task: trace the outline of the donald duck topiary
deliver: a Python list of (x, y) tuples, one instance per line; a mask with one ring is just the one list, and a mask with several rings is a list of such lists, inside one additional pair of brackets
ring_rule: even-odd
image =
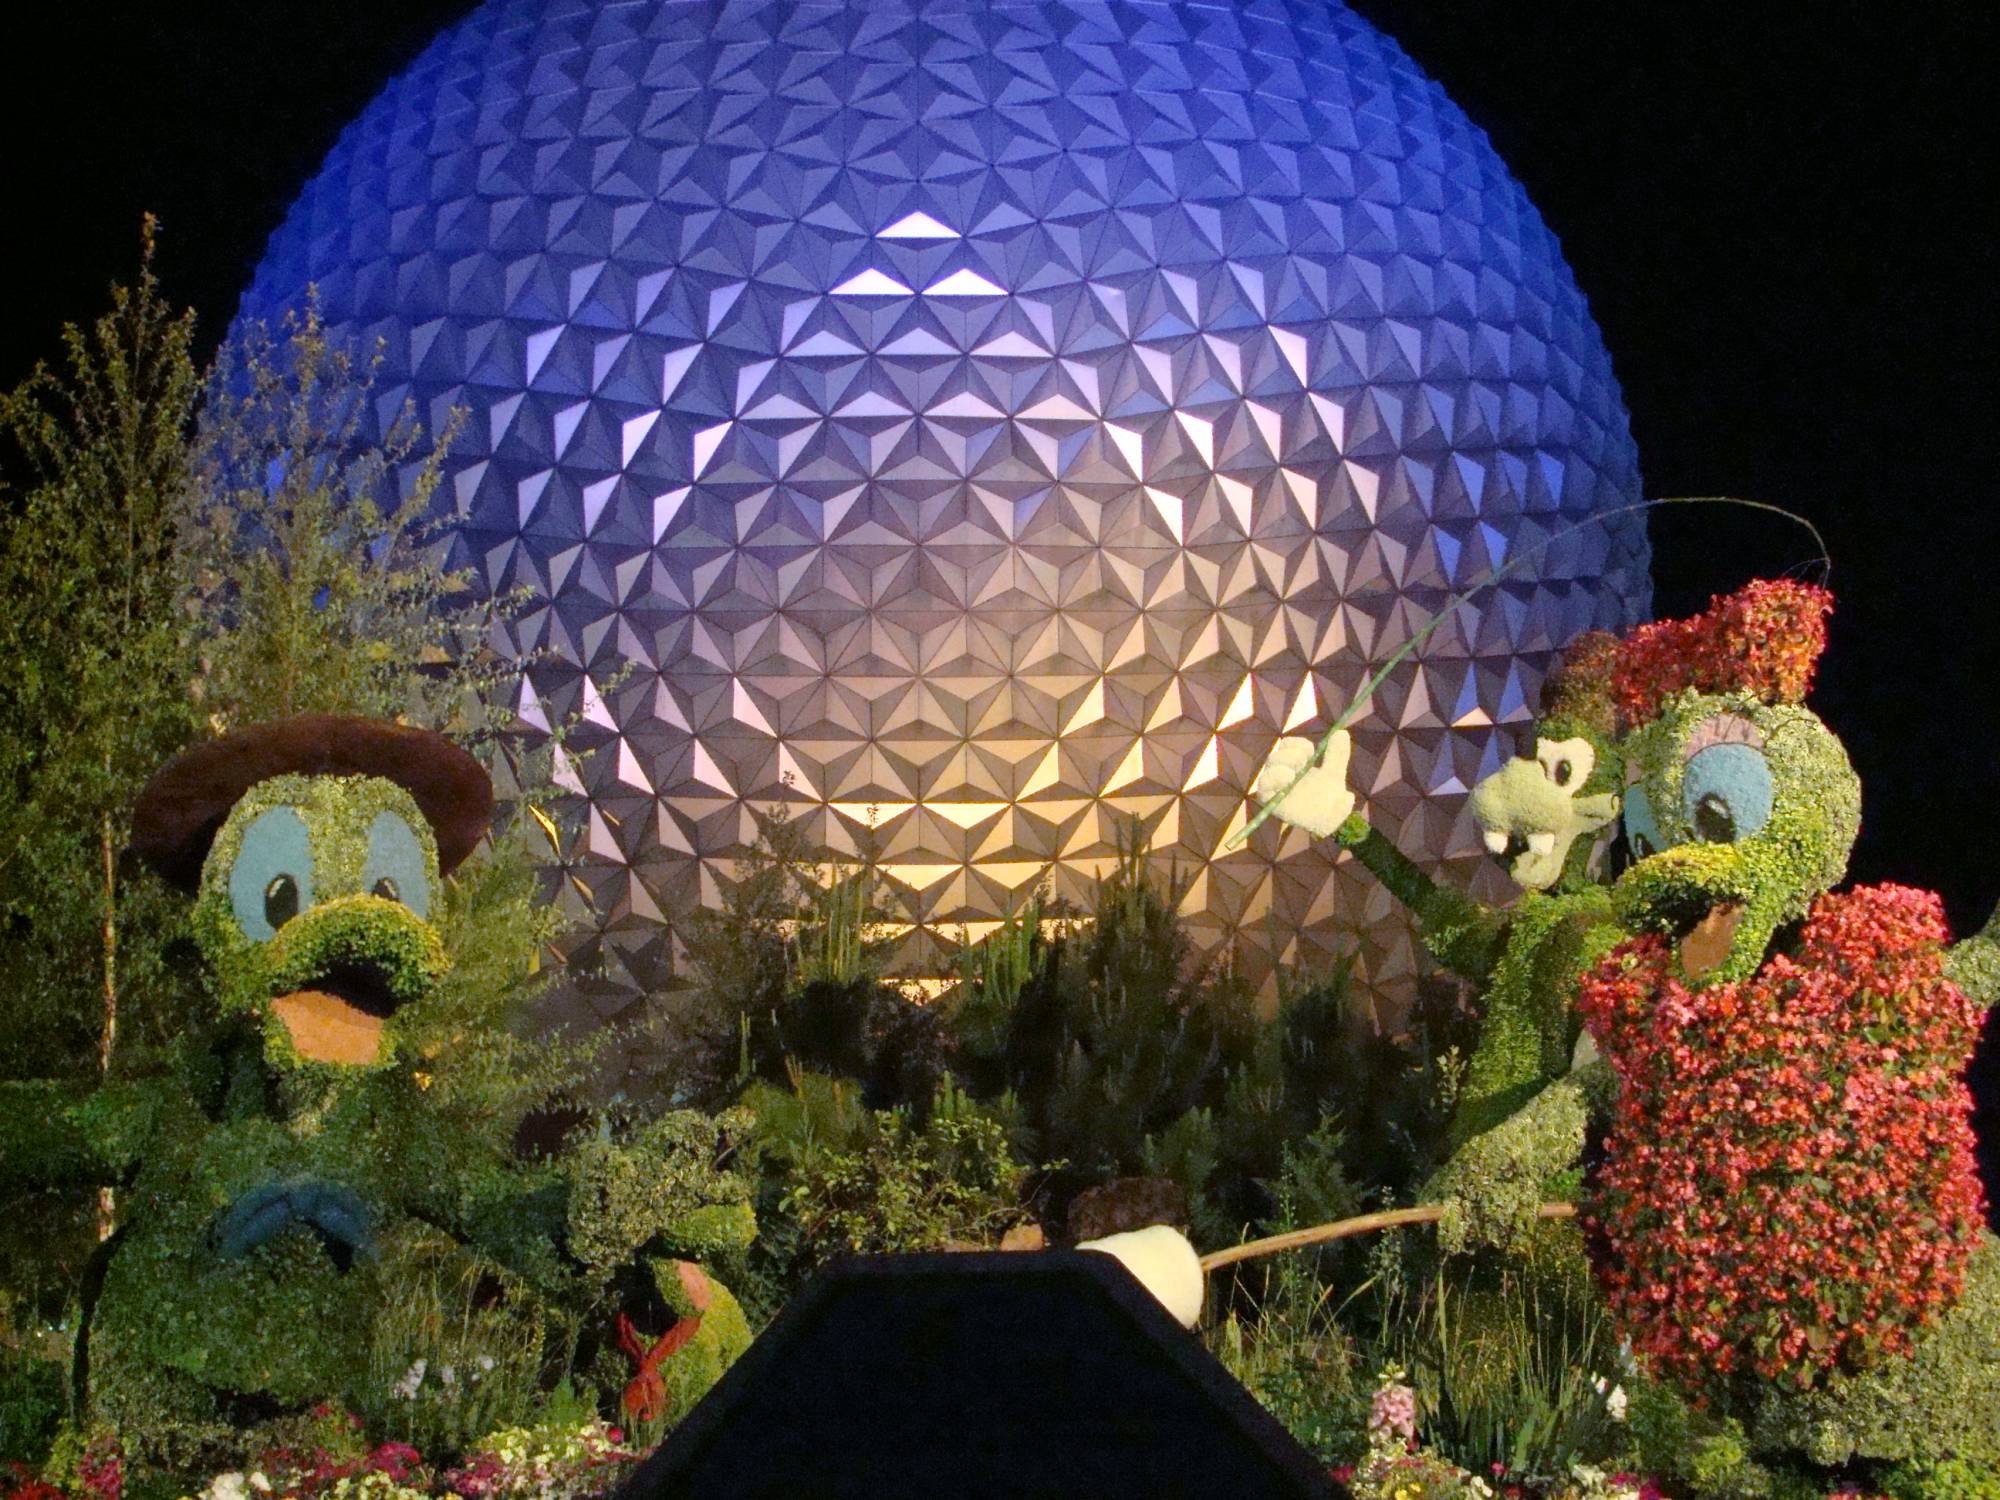
[(40, 1115), (0, 1163), (0, 1188), (83, 1178), (121, 1186), (121, 1223), (88, 1274), (74, 1367), (80, 1405), (116, 1427), (143, 1459), (183, 1466), (206, 1445), (241, 1441), (234, 1430), (332, 1401), (368, 1410), (409, 1363), (392, 1315), (416, 1284), (443, 1276), (481, 1287), (481, 1316), (530, 1366), (519, 1374), (532, 1390), (544, 1337), (559, 1324), (582, 1329), (571, 1361), (625, 1382), (626, 1412), (656, 1418), (698, 1396), (749, 1341), (735, 1301), (695, 1263), (746, 1245), (755, 1233), (750, 1181), (728, 1158), (747, 1121), (682, 1112), (630, 1124), (581, 1112), (551, 1149), (525, 1156), (514, 1144), (532, 1100), (520, 1091), (467, 1083), (518, 1055), (494, 1017), (481, 1018), (448, 984), (457, 895), (449, 878), (484, 838), (493, 807), (490, 780), (478, 761), (440, 735), (404, 725), (323, 714), (239, 729), (191, 748), (153, 776), (134, 811), (134, 853), (195, 899), (192, 932), (209, 972), (213, 1012), (193, 1022), (176, 1067), (162, 1076), (70, 1097), (54, 1087), (12, 1086)]

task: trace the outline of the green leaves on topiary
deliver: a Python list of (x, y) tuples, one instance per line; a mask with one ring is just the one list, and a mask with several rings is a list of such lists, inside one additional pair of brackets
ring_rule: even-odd
[(1438, 1225), (1439, 1245), (1448, 1253), (1461, 1253), (1479, 1245), (1518, 1250), (1536, 1233), (1536, 1210), (1548, 1197), (1551, 1183), (1572, 1170), (1584, 1148), (1590, 1105), (1587, 1079), (1574, 1073), (1541, 1089), (1528, 1103), (1496, 1125), (1469, 1140), (1425, 1186), (1423, 1197), (1446, 1204)]
[(1836, 1376), (1825, 1389), (1802, 1395), (1773, 1391), (1759, 1409), (1753, 1430), (1761, 1445), (1799, 1450), (1819, 1463), (1838, 1464), (1855, 1457), (1898, 1460), (1952, 1457), (2000, 1472), (2000, 1240), (1985, 1232), (1967, 1267), (1965, 1284), (1957, 1303), (1919, 1334), (1910, 1356), (1889, 1360), (1866, 1372)]

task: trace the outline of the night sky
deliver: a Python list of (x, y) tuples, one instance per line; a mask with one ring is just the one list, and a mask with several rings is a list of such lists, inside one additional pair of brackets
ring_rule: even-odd
[[(1557, 234), (1602, 328), (1632, 416), (1649, 496), (1737, 493), (1802, 511), (1825, 533), (1839, 603), (1814, 705), (1845, 739), (1867, 791), (1852, 876), (1939, 889), (1957, 930), (1977, 928), (2000, 897), (2000, 650), (1993, 646), (2000, 489), (1995, 451), (2000, 257), (1979, 220), (2000, 198), (1994, 119), (2000, 54), (1977, 6), (1810, 3), (1585, 3), (1581, 0), (1355, 0), (1356, 8), (1401, 43), (1487, 133)], [(11, 384), (54, 347), (61, 322), (95, 316), (110, 280), (133, 269), (141, 212), (162, 218), (161, 267), (168, 294), (199, 309), (206, 351), (218, 337), (270, 231), (346, 122), (466, 3), (200, 0), (191, 5), (45, 5), (10, 18), (0, 74), (0, 223), (17, 258), (14, 294), (0, 303), (0, 382)], [(1803, 565), (1814, 551), (1803, 531), (1775, 518), (1703, 507), (1654, 513), (1656, 609), (1683, 614), (1749, 577)]]

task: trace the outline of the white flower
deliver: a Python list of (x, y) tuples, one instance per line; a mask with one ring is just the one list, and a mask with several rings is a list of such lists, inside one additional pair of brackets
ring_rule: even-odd
[(269, 1492), (272, 1488), (272, 1484), (269, 1478), (261, 1471), (256, 1471), (249, 1474), (248, 1481), (251, 1488), (263, 1492)]
[(1608, 1377), (1599, 1376), (1593, 1382), (1595, 1390), (1604, 1398), (1606, 1413), (1612, 1421), (1621, 1422), (1626, 1421), (1628, 1410), (1628, 1398), (1621, 1384), (1613, 1384)]
[(229, 1471), (214, 1476), (204, 1494), (206, 1500), (246, 1500), (247, 1492), (245, 1475), (239, 1471)]
[(414, 1399), (423, 1382), (428, 1368), (427, 1361), (419, 1357), (391, 1388), (394, 1395), (406, 1400)]
[(480, 1371), (489, 1372), (494, 1368), (495, 1360), (491, 1355), (483, 1354), (478, 1356), (476, 1362)]
[(457, 1375), (454, 1366), (446, 1364), (440, 1367), (439, 1376), (441, 1383), (448, 1389), (456, 1385)]

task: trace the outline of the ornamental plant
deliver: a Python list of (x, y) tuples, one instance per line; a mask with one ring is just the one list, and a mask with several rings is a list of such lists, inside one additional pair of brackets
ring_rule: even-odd
[(1653, 622), (1636, 628), (1612, 652), (1593, 650), (1590, 671), (1608, 677), (1613, 697), (1629, 722), (1640, 723), (1655, 717), (1669, 700), (1688, 690), (1706, 693), (1746, 690), (1767, 703), (1803, 703), (1824, 648), (1832, 595), (1826, 588), (1784, 580), (1756, 580), (1731, 594), (1715, 598), (1706, 612), (1682, 619)]
[[(318, 1441), (266, 1450), (247, 1468), (215, 1474), (200, 1491), (200, 1500), (584, 1500), (613, 1491), (641, 1455), (626, 1444), (620, 1430), (593, 1419), (574, 1422), (561, 1419), (495, 1431), (479, 1443), (458, 1467), (443, 1467), (409, 1444), (389, 1441), (366, 1447), (359, 1439), (359, 1419), (322, 1407), (308, 1419), (320, 1429)], [(67, 1500), (62, 1490), (49, 1489), (47, 1494), (13, 1496), (8, 1500)]]
[(1651, 932), (1620, 945), (1584, 979), (1579, 1008), (1621, 1085), (1587, 1220), (1600, 1243), (1599, 1282), (1635, 1352), (1700, 1399), (1727, 1398), (1749, 1378), (1801, 1390), (1911, 1350), (1911, 1334), (1958, 1298), (1983, 1214), (1963, 1072), (1978, 1035), (1979, 1012), (1941, 972), (1945, 925), (1936, 896), (1908, 888), (1879, 885), (1821, 897), (1812, 907), (1793, 952), (1771, 957), (1753, 977), (1692, 989), (1681, 979), (1667, 938)]

